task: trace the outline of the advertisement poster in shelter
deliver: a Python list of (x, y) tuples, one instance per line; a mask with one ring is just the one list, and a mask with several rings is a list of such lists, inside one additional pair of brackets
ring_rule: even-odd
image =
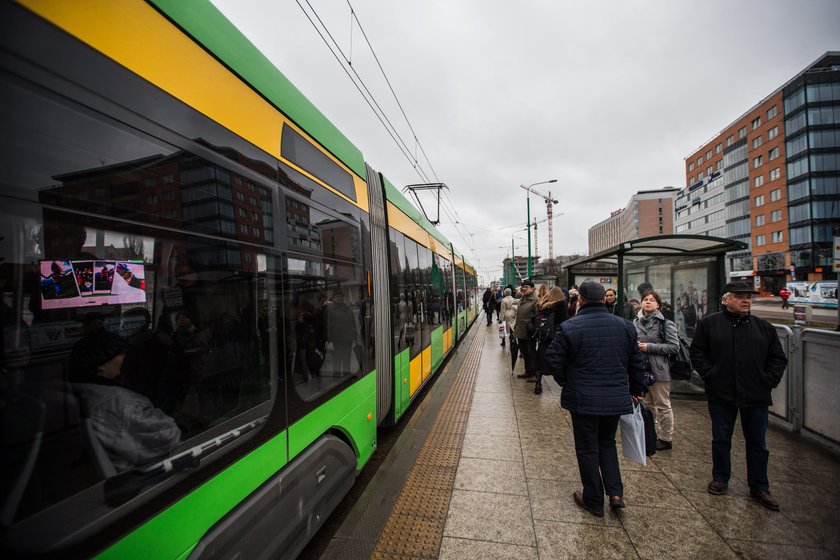
[(674, 268), (672, 281), (673, 305), (673, 319), (677, 326), (679, 333), (689, 338), (693, 338), (694, 332), (697, 322), (710, 312), (709, 307), (709, 298), (707, 282), (708, 274), (707, 266)]

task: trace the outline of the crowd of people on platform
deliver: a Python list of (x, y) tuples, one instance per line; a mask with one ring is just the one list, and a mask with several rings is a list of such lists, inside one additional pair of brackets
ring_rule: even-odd
[(625, 508), (615, 438), (621, 416), (633, 413), (636, 403), (643, 403), (652, 411), (656, 432), (655, 450), (666, 451), (673, 449), (675, 419), (671, 403), (671, 357), (680, 352), (680, 336), (691, 336), (690, 355), (692, 366), (704, 384), (712, 426), (712, 478), (706, 489), (712, 495), (726, 494), (731, 474), (731, 445), (736, 417), (740, 415), (745, 441), (748, 483), (751, 496), (763, 506), (776, 512), (781, 508), (769, 490), (766, 436), (772, 389), (780, 383), (788, 361), (772, 325), (750, 313), (753, 288), (745, 281), (726, 284), (719, 312), (710, 309), (706, 291), (680, 285), (675, 297), (674, 314), (662, 309), (667, 303), (649, 282), (638, 285), (639, 298), (620, 308), (616, 290), (591, 280), (567, 288), (541, 286), (526, 278), (517, 286), (486, 290), (483, 301), (489, 327), (495, 314), (503, 347), (509, 346), (512, 370), (521, 354), (525, 369), (515, 377), (535, 383), (534, 393), (542, 394), (542, 377), (549, 374), (562, 388), (560, 404), (571, 413), (574, 442), (583, 489), (572, 494), (573, 502), (595, 516), (603, 516), (605, 495), (612, 509)]

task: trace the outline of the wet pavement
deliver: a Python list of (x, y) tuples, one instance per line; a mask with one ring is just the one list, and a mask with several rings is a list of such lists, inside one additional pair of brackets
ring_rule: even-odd
[(486, 330), (471, 406), (438, 557), (447, 560), (480, 558), (541, 559), (683, 558), (816, 559), (840, 557), (840, 459), (808, 439), (771, 426), (768, 433), (770, 490), (781, 504), (781, 512), (768, 511), (748, 496), (743, 438), (737, 425), (733, 445), (733, 475), (727, 495), (713, 496), (705, 491), (711, 477), (710, 422), (704, 400), (672, 400), (675, 413), (674, 449), (657, 452), (645, 467), (620, 458), (627, 507), (617, 515), (608, 510), (604, 518), (596, 518), (573, 504), (572, 492), (581, 489), (574, 450), (570, 414), (559, 407), (560, 387), (545, 377), (543, 395), (533, 395), (534, 384), (514, 377), (524, 367), (520, 361), (511, 373), (508, 354), (500, 347), (495, 326), (476, 325)]

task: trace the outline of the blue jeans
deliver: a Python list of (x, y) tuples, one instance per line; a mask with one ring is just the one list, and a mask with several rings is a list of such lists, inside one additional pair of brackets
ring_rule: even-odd
[(768, 491), (769, 485), (767, 472), (769, 455), (766, 445), (766, 434), (768, 427), (768, 406), (738, 406), (708, 399), (708, 408), (712, 424), (712, 438), (713, 480), (727, 484), (731, 475), (731, 443), (736, 417), (740, 411), (743, 435), (745, 440), (748, 483), (750, 489)]
[(603, 508), (605, 490), (608, 496), (624, 496), (615, 441), (615, 436), (620, 416), (598, 416), (571, 412), (575, 448), (583, 490), (583, 500), (587, 505), (598, 508)]

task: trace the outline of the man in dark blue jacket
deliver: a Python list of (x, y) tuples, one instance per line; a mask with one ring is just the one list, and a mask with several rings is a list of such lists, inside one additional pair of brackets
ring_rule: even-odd
[(693, 367), (704, 380), (712, 428), (712, 441), (713, 479), (707, 486), (708, 493), (719, 495), (727, 491), (731, 470), (731, 443), (736, 417), (740, 413), (746, 447), (747, 475), (751, 495), (764, 507), (776, 511), (780, 509), (778, 502), (770, 494), (767, 472), (769, 455), (766, 445), (766, 434), (768, 426), (768, 408), (771, 403), (771, 390), (779, 384), (788, 362), (774, 327), (768, 322), (750, 314), (752, 293), (756, 293), (747, 282), (733, 282), (726, 285), (722, 300), (724, 310), (707, 316), (697, 323), (690, 351)]
[(571, 412), (576, 452), (583, 490), (574, 492), (573, 499), (577, 505), (596, 516), (604, 516), (604, 491), (609, 497), (610, 506), (615, 509), (624, 507), (623, 490), (615, 442), (615, 436), (620, 416), (633, 412), (632, 401), (641, 400), (646, 390), (643, 382), (644, 360), (638, 348), (636, 329), (631, 323), (608, 312), (604, 305), (606, 289), (598, 282), (584, 281), (578, 289), (581, 306), (576, 315), (559, 326), (546, 355), (546, 363), (558, 384), (564, 385), (561, 397), (561, 406)]

